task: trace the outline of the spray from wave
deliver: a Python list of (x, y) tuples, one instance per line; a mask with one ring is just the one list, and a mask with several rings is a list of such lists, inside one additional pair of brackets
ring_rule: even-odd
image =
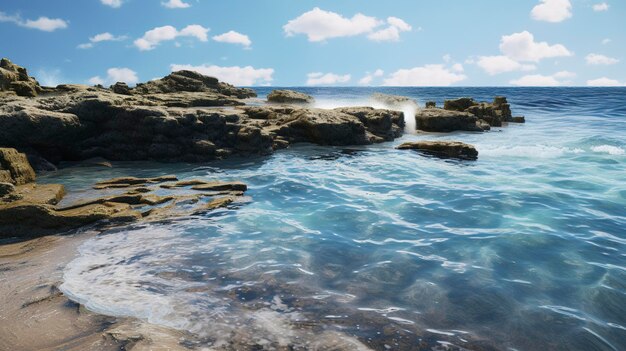
[(416, 128), (415, 115), (420, 106), (413, 100), (399, 101), (385, 101), (375, 96), (373, 96), (367, 99), (323, 99), (317, 100), (312, 107), (326, 109), (332, 109), (342, 107), (362, 107), (364, 106), (379, 109), (385, 109), (403, 112), (405, 123), (405, 133), (416, 134)]

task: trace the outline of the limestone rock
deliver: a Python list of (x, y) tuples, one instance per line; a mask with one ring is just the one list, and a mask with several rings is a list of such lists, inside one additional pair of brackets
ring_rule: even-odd
[(402, 135), (405, 123), (403, 113), (398, 111), (385, 110), (381, 109), (376, 109), (369, 107), (351, 107), (347, 108), (337, 108), (336, 111), (357, 117), (364, 125), (367, 131), (379, 137), (383, 138), (384, 141), (390, 141)]
[(109, 88), (115, 93), (118, 94), (127, 95), (131, 95), (131, 90), (128, 85), (124, 82), (118, 82), (113, 85)]
[(37, 81), (28, 75), (27, 70), (23, 67), (13, 64), (9, 59), (4, 58), (0, 60), (0, 91), (11, 91), (20, 96), (31, 97), (35, 97), (42, 89)]
[(314, 98), (310, 95), (295, 91), (289, 90), (273, 90), (267, 97), (268, 102), (276, 103), (289, 104), (309, 104), (314, 102)]
[(36, 179), (35, 172), (31, 166), (25, 154), (20, 153), (16, 150), (11, 148), (0, 148), (0, 181), (5, 182), (9, 182), (15, 185), (20, 185), (32, 182)]
[(478, 152), (473, 145), (467, 144), (461, 142), (447, 141), (420, 141), (418, 142), (409, 142), (401, 144), (396, 148), (403, 150), (407, 149), (416, 150), (421, 152), (439, 157), (448, 158), (455, 158), (467, 160), (477, 160)]
[(227, 83), (219, 82), (217, 78), (206, 76), (193, 71), (183, 70), (172, 73), (164, 78), (137, 85), (133, 92), (140, 94), (172, 93), (177, 92), (212, 92), (219, 93), (223, 95), (236, 97), (241, 99), (244, 98), (255, 97), (256, 93), (252, 89), (244, 88), (237, 88)]
[(491, 126), (502, 126), (502, 122), (513, 122), (513, 119), (509, 103), (507, 101), (506, 97), (497, 95), (492, 103), (484, 102), (477, 102), (471, 98), (462, 98), (451, 100), (445, 100), (444, 105), (444, 109), (453, 111), (468, 112), (485, 121)]
[(106, 180), (98, 182), (94, 187), (95, 189), (116, 188), (124, 188), (136, 185), (141, 185), (151, 183), (156, 183), (172, 181), (178, 181), (177, 177), (174, 175), (166, 175), (164, 176), (155, 177), (149, 178), (127, 177), (120, 177)]
[(376, 102), (381, 103), (385, 105), (390, 108), (396, 108), (400, 109), (404, 108), (408, 106), (411, 107), (416, 108), (418, 107), (417, 102), (413, 99), (405, 96), (385, 94), (381, 93), (372, 94), (371, 99)]
[(482, 131), (484, 130), (477, 125), (478, 118), (469, 112), (461, 112), (435, 108), (430, 108), (426, 109), (421, 109), (417, 111), (415, 116), (416, 122), (416, 128), (419, 130), (433, 132), (471, 131)]
[(14, 192), (15, 190), (15, 186), (11, 183), (4, 182), (0, 182), (0, 198), (10, 194)]

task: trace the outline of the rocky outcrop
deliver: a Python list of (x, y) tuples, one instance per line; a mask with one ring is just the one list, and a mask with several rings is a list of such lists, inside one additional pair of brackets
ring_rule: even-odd
[(405, 120), (400, 112), (360, 108), (329, 110), (306, 108), (302, 106), (272, 106), (244, 107), (241, 99), (255, 94), (249, 89), (240, 89), (191, 71), (179, 71), (162, 78), (131, 88), (122, 83), (116, 83), (110, 89), (77, 85), (60, 85), (36, 98), (26, 98), (0, 93), (0, 145), (26, 151), (43, 166), (46, 160), (56, 163), (60, 161), (76, 161), (99, 157), (114, 161), (148, 160), (198, 162), (224, 158), (234, 155), (267, 154), (297, 142), (309, 142), (324, 145), (359, 145), (390, 140), (400, 135)]
[(291, 104), (310, 104), (315, 101), (313, 97), (309, 95), (300, 92), (289, 90), (273, 90), (267, 97), (267, 101), (272, 103)]
[(409, 149), (412, 150), (416, 150), (423, 153), (443, 158), (454, 158), (466, 160), (475, 160), (478, 156), (478, 152), (473, 145), (452, 141), (419, 141), (417, 142), (409, 142), (401, 144), (396, 148), (403, 150)]
[(14, 149), (10, 148), (0, 148), (0, 182), (9, 183), (16, 185), (26, 184), (34, 181), (36, 177), (35, 172), (31, 166), (25, 154), (21, 153)]
[[(95, 223), (113, 225), (136, 221), (151, 221), (191, 215), (198, 215), (241, 201), (247, 186), (240, 182), (225, 182), (200, 180), (171, 183), (172, 187), (162, 187), (158, 195), (152, 192), (158, 188), (150, 188), (145, 185), (176, 181), (176, 176), (162, 176), (153, 178), (124, 177), (103, 181), (96, 185), (95, 189), (109, 189), (111, 185), (126, 192), (116, 195), (108, 195), (61, 207), (59, 203), (65, 195), (64, 186), (56, 184), (37, 184), (33, 183), (15, 186), (10, 183), (0, 183), (0, 238), (13, 237), (25, 238), (64, 232)], [(176, 193), (177, 189), (190, 187), (195, 193)], [(163, 193), (164, 189), (168, 189), (168, 193)], [(197, 206), (190, 207), (190, 203)]]
[(370, 99), (375, 102), (383, 105), (388, 108), (395, 109), (404, 109), (408, 107), (410, 108), (417, 109), (418, 105), (415, 100), (406, 96), (394, 95), (379, 93), (375, 93), (371, 95)]
[(477, 125), (478, 119), (476, 116), (468, 112), (464, 112), (454, 111), (437, 108), (418, 109), (415, 116), (417, 130), (432, 132), (472, 131), (478, 131), (482, 132), (484, 129)]
[(507, 101), (506, 97), (497, 96), (492, 103), (482, 102), (477, 102), (473, 99), (468, 97), (451, 100), (445, 100), (444, 105), (444, 109), (452, 111), (465, 112), (469, 112), (478, 118), (483, 120), (491, 126), (499, 127), (504, 122), (520, 122), (524, 121), (523, 117), (513, 117), (511, 112), (510, 105)]
[(219, 82), (217, 78), (206, 76), (193, 71), (183, 70), (172, 73), (164, 78), (150, 81), (146, 83), (139, 83), (132, 91), (132, 93), (139, 94), (156, 94), (184, 92), (204, 92), (215, 93), (230, 97), (234, 97), (240, 99), (256, 97), (255, 91), (247, 88), (237, 88), (229, 84), (223, 82)]
[(401, 136), (403, 132), (405, 124), (404, 118), (404, 114), (401, 112), (370, 108), (372, 107), (349, 107), (347, 108), (337, 108), (336, 111), (357, 117), (361, 123), (363, 123), (367, 131), (380, 139), (374, 139), (376, 142), (389, 141)]
[(38, 95), (42, 89), (37, 81), (28, 75), (27, 70), (23, 67), (14, 64), (9, 60), (3, 57), (0, 61), (0, 91), (7, 91), (12, 92), (19, 96), (34, 97)]

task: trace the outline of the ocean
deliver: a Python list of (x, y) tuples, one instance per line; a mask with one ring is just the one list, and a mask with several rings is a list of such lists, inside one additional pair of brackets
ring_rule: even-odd
[[(195, 346), (252, 345), (266, 349), (330, 349), (330, 344), (339, 349), (411, 350), (416, 349), (519, 350), (626, 350), (626, 88), (295, 88), (315, 97), (320, 108), (367, 105), (373, 91), (414, 97), (419, 103), (466, 96), (490, 102), (496, 94), (507, 96), (514, 114), (526, 116), (526, 123), (493, 128), (487, 133), (408, 133), (392, 142), (367, 146), (331, 147), (301, 144), (264, 157), (238, 158), (204, 164), (114, 163), (114, 168), (75, 168), (50, 174), (40, 181), (66, 184), (72, 199), (89, 196), (93, 182), (117, 176), (175, 174), (182, 178), (240, 180), (248, 184), (247, 201), (210, 214), (157, 223), (133, 225), (103, 233), (83, 243), (76, 258), (65, 268), (62, 292), (96, 312), (114, 316), (130, 316), (197, 335)], [(443, 160), (393, 148), (410, 140), (457, 140), (475, 145), (479, 152), (478, 161)], [(256, 88), (261, 98), (274, 88)]]

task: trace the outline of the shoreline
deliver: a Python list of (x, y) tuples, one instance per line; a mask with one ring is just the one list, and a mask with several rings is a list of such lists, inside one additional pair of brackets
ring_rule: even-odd
[(187, 350), (181, 345), (181, 341), (190, 337), (182, 332), (154, 325), (132, 318), (120, 318), (98, 314), (71, 300), (59, 291), (58, 287), (62, 281), (64, 267), (76, 256), (78, 247), (84, 242), (97, 235), (98, 231), (88, 231), (67, 235), (54, 235), (13, 243), (0, 244), (0, 344), (8, 350), (105, 350), (121, 350), (125, 349), (142, 350)]

